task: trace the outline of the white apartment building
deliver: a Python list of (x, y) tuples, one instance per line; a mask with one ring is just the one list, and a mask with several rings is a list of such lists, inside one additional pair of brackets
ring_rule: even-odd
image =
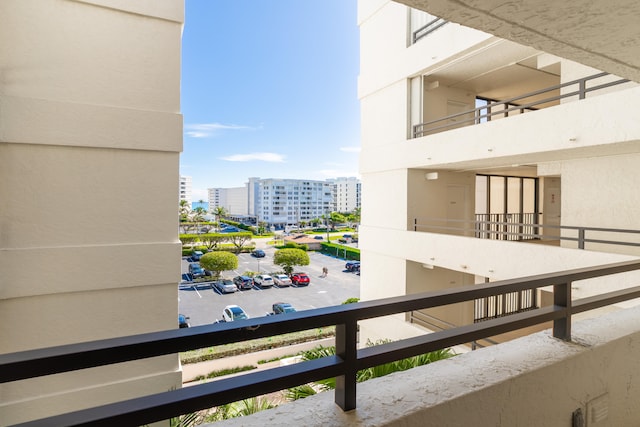
[(330, 213), (334, 207), (332, 184), (326, 181), (301, 180), (297, 179), (269, 179), (249, 178), (248, 188), (257, 186), (255, 201), (255, 215), (258, 222), (264, 221), (271, 226), (278, 228), (297, 225), (302, 221), (307, 222), (321, 217)]
[(248, 216), (249, 211), (248, 189), (246, 185), (245, 187), (225, 188), (209, 188), (208, 193), (209, 209), (212, 213), (217, 207), (223, 207), (229, 216), (238, 217)]
[(328, 179), (327, 181), (331, 183), (333, 187), (334, 211), (343, 213), (352, 212), (361, 206), (361, 181), (354, 177), (340, 177), (335, 179)]
[[(522, 6), (524, 29), (510, 27), (513, 18), (496, 19), (495, 11), (477, 10), (448, 2), (361, 0), (358, 7), (361, 36), (361, 72), (359, 83), (362, 117), (361, 176), (364, 200), (360, 236), (362, 267), (361, 298), (367, 300), (563, 270), (616, 261), (629, 254), (640, 255), (637, 247), (592, 242), (578, 243), (582, 232), (595, 240), (638, 241), (637, 235), (593, 230), (597, 228), (624, 230), (640, 228), (640, 167), (640, 87), (601, 69), (639, 80), (636, 68), (611, 60), (606, 50), (634, 62), (630, 53), (619, 53), (621, 40), (637, 47), (637, 33), (631, 24), (612, 35), (599, 35), (609, 44), (602, 43), (583, 29), (572, 27), (566, 44), (555, 43), (552, 37), (529, 28), (544, 28), (555, 18)], [(413, 314), (395, 316), (393, 321), (371, 321), (363, 325), (361, 340), (412, 336), (418, 323), (435, 329), (479, 321), (493, 309), (502, 314), (496, 302), (477, 301), (464, 306), (426, 311), (421, 324)], [(522, 40), (527, 46), (451, 22), (445, 18), (489, 28), (498, 34)], [(577, 11), (566, 5), (581, 20), (595, 19), (597, 12)], [(544, 292), (531, 296), (533, 305), (546, 304)], [(416, 8), (429, 8), (430, 14)]]
[(188, 202), (190, 207), (192, 201), (192, 176), (185, 176), (181, 175), (179, 185), (179, 201), (184, 200)]

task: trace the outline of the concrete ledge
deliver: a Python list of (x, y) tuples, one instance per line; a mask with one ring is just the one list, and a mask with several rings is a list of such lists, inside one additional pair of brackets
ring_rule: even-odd
[(454, 357), (444, 361), (358, 384), (357, 409), (344, 414), (334, 403), (334, 393), (324, 393), (253, 415), (215, 424), (226, 426), (260, 426), (282, 424), (313, 426), (399, 426), (570, 426), (573, 412), (581, 408), (589, 427), (637, 425), (640, 418), (640, 408), (637, 404), (640, 397), (640, 308), (634, 308), (579, 322), (574, 325), (574, 342), (564, 342), (551, 337), (549, 332), (542, 332), (503, 344)]

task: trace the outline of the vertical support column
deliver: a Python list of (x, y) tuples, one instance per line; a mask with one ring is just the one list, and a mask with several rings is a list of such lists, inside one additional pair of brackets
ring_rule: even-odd
[(553, 337), (567, 341), (571, 341), (571, 282), (561, 284), (554, 285), (554, 306), (564, 308), (564, 315), (562, 318), (554, 320), (553, 329)]
[(342, 408), (343, 411), (348, 411), (356, 408), (356, 388), (357, 358), (357, 322), (354, 320), (350, 320), (342, 324), (336, 325), (335, 341), (336, 345), (336, 355), (344, 361), (345, 365), (344, 375), (340, 376), (336, 378), (335, 403)]
[(584, 249), (585, 247), (585, 229), (583, 228), (579, 228), (578, 233), (578, 248), (580, 249)]

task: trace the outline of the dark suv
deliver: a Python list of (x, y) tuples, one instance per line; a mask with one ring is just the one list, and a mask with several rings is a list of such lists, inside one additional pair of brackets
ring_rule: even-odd
[(360, 269), (360, 261), (348, 261), (345, 265), (345, 269), (348, 271), (353, 272), (359, 271)]
[(234, 277), (233, 282), (237, 287), (237, 288), (241, 290), (244, 289), (249, 289), (253, 288), (253, 280), (251, 277), (242, 275)]

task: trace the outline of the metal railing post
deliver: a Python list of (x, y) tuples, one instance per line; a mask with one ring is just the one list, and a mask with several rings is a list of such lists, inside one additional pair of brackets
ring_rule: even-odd
[(336, 377), (335, 402), (344, 411), (348, 411), (356, 408), (356, 385), (357, 363), (357, 322), (350, 319), (343, 324), (336, 325), (335, 332), (336, 355), (344, 361), (344, 374), (340, 376)]
[(571, 339), (571, 282), (554, 285), (554, 306), (564, 308), (564, 315), (562, 318), (554, 320), (553, 327), (553, 337), (568, 341), (572, 340)]
[(579, 228), (578, 233), (578, 248), (580, 249), (584, 249), (585, 247), (585, 229), (583, 228)]
[(586, 95), (586, 79), (581, 79), (579, 82), (579, 98), (580, 100), (585, 99)]

